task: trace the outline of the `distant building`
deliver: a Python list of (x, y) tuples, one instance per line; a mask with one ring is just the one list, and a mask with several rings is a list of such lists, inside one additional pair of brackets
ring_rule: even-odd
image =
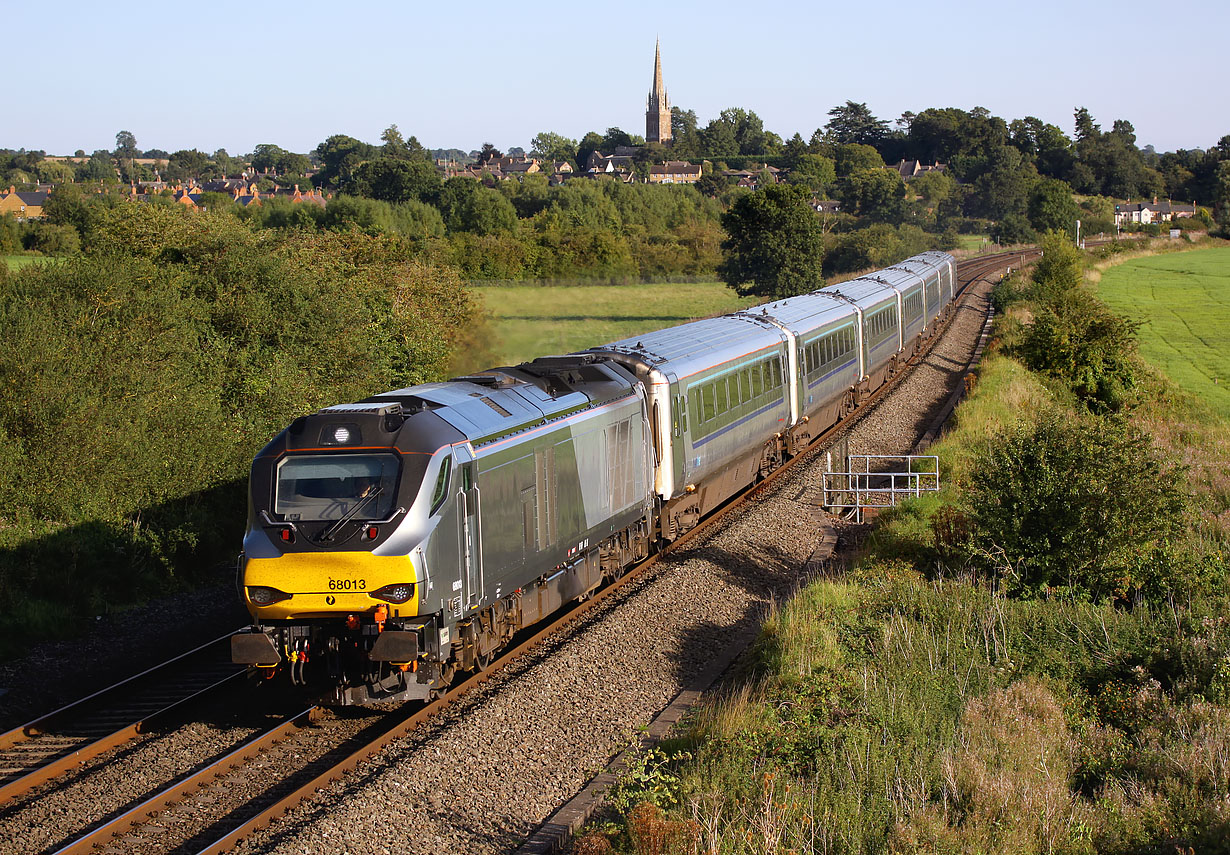
[(671, 109), (663, 81), (660, 58), (660, 43), (656, 42), (653, 83), (647, 101), (646, 124), (646, 142), (667, 144), (672, 140)]
[(17, 192), (14, 186), (10, 186), (7, 193), (0, 194), (0, 215), (13, 215), (19, 220), (41, 219), (43, 215), (43, 208), (49, 195), (49, 191)]
[(919, 160), (903, 160), (895, 166), (891, 165), (887, 167), (898, 172), (902, 179), (907, 181), (916, 176), (930, 172), (937, 172), (942, 173), (946, 172), (946, 164), (937, 163), (930, 165), (925, 165)]
[(648, 182), (654, 184), (690, 184), (698, 182), (702, 173), (702, 167), (683, 161), (668, 161), (663, 164), (651, 166), (649, 171)]
[(763, 176), (767, 175), (771, 183), (778, 183), (782, 171), (778, 168), (764, 164), (758, 169), (726, 170), (722, 173), (727, 179), (734, 182), (736, 186), (752, 189), (758, 189)]
[(631, 176), (633, 167), (633, 157), (628, 155), (604, 155), (599, 151), (592, 151), (587, 159), (586, 166), (586, 171), (590, 176), (607, 175)]
[(1131, 203), (1127, 202), (1115, 206), (1115, 225), (1139, 224), (1146, 225), (1159, 222), (1169, 222), (1175, 219), (1195, 217), (1195, 206), (1182, 203), (1173, 203), (1169, 200), (1161, 202), (1155, 197), (1152, 202)]

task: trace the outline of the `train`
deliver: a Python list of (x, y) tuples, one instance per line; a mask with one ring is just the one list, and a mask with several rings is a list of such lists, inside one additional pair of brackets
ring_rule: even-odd
[(951, 313), (957, 288), (954, 258), (943, 252), (925, 252), (882, 270), (797, 296), (571, 353), (383, 393), (297, 418), (256, 455), (251, 467), (248, 516), (236, 581), (253, 625), (232, 637), (232, 660), (269, 679), (281, 674), (338, 705), (431, 699), (445, 692), (458, 673), (483, 670), (516, 634), (575, 600), (583, 600), (633, 565), (682, 536), (719, 505), (797, 455), (903, 367)]

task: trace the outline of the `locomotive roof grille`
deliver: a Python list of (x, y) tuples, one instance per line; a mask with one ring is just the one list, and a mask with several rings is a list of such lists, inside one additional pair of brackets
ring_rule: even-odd
[(386, 403), (372, 402), (360, 402), (334, 405), (321, 409), (318, 413), (325, 414), (346, 414), (367, 413), (379, 415), (400, 415), (402, 411), (401, 402)]

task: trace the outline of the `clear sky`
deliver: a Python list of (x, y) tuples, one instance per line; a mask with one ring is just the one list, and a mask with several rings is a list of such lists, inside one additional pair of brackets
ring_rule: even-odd
[(536, 132), (550, 130), (573, 138), (615, 126), (642, 135), (655, 37), (661, 38), (665, 82), (673, 105), (696, 111), (702, 125), (728, 106), (753, 110), (783, 139), (798, 131), (806, 138), (827, 120), (827, 110), (848, 100), (865, 103), (882, 119), (933, 106), (984, 107), (1007, 120), (1033, 115), (1073, 133), (1073, 107), (1086, 106), (1105, 130), (1121, 117), (1134, 123), (1139, 144), (1166, 150), (1210, 147), (1230, 131), (1230, 89), (1223, 79), (1230, 11), (1228, 0), (1196, 0), (1175, 4), (1041, 0), (1026, 4), (955, 2), (729, 3), (668, 3), (630, 0), (620, 3), (453, 4), (407, 0), (333, 2), (266, 0), (128, 6), (69, 0), (47, 5), (5, 0), (2, 14), (10, 58), (25, 64), (0, 94), (0, 148), (42, 149), (53, 155), (114, 148), (116, 131), (131, 130), (142, 149), (248, 152), (262, 142), (304, 153), (335, 132), (374, 142), (392, 122), (430, 148), (525, 147)]

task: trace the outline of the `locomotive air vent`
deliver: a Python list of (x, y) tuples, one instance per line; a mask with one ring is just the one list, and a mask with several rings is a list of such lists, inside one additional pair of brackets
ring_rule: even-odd
[(519, 381), (503, 373), (483, 373), (452, 378), (448, 382), (465, 382), (497, 389), (507, 388), (515, 385)]
[(400, 402), (385, 403), (377, 402), (362, 402), (356, 403), (334, 405), (321, 409), (319, 413), (334, 414), (354, 414), (361, 413), (381, 415), (398, 415), (402, 413), (402, 407)]
[(480, 396), (480, 400), (489, 407), (501, 415), (507, 417), (511, 417), (512, 413), (487, 396)]

